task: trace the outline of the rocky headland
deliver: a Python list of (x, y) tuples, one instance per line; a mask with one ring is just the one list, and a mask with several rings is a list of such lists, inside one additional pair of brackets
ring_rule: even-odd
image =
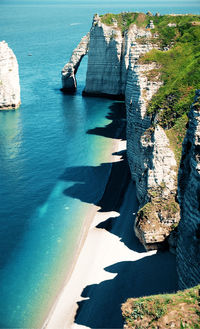
[[(79, 60), (72, 65), (79, 66), (83, 53), (88, 53), (88, 66), (84, 94), (88, 95), (112, 97), (125, 100), (127, 116), (127, 156), (132, 178), (136, 183), (139, 208), (133, 227), (136, 235), (147, 250), (169, 248), (172, 252), (177, 254), (177, 264), (179, 279), (179, 287), (184, 288), (200, 284), (200, 259), (199, 254), (200, 242), (200, 208), (199, 204), (200, 192), (199, 165), (200, 157), (199, 152), (200, 128), (199, 105), (200, 95), (198, 90), (190, 113), (190, 108), (194, 98), (195, 90), (199, 88), (199, 56), (198, 47), (200, 39), (199, 23), (200, 17), (196, 15), (166, 15), (162, 16), (138, 13), (122, 13), (117, 15), (108, 14), (101, 16), (95, 15), (90, 33), (81, 56), (79, 56), (79, 46), (73, 51), (73, 56)], [(77, 70), (72, 69), (70, 74), (66, 75), (65, 85), (71, 87), (71, 80)], [(71, 60), (65, 67), (71, 67)]]
[(3, 42), (0, 42), (0, 110), (4, 110), (17, 109), (20, 105), (21, 101), (20, 100), (20, 89), (19, 78), (18, 65), (16, 57), (13, 52), (8, 46), (8, 45), (5, 41), (1, 41)]
[[(88, 42), (80, 56), (79, 45), (74, 51), (72, 57), (78, 59), (72, 66), (72, 59), (65, 67), (78, 66), (84, 53), (88, 52), (88, 65), (84, 95), (106, 96), (125, 100), (127, 115), (127, 154), (132, 177), (137, 187), (137, 195), (140, 206), (134, 228), (136, 234), (147, 250), (164, 248), (169, 244), (172, 251), (176, 249), (176, 242), (174, 229), (178, 224), (180, 217), (180, 211), (177, 199), (177, 176), (178, 164), (165, 129), (160, 123), (158, 116), (148, 115), (147, 110), (152, 98), (163, 85), (163, 81), (161, 77), (160, 64), (155, 61), (143, 62), (141, 58), (152, 51), (166, 52), (166, 43), (162, 42), (157, 31), (152, 23), (152, 17), (144, 14), (132, 14), (133, 23), (126, 27), (127, 13), (115, 15), (108, 14), (102, 17), (95, 14), (90, 34), (87, 38)], [(62, 81), (71, 88), (72, 75), (74, 80), (74, 71), (70, 69), (73, 74), (62, 70)], [(171, 22), (171, 16), (167, 19)], [(85, 40), (84, 36), (80, 44)]]

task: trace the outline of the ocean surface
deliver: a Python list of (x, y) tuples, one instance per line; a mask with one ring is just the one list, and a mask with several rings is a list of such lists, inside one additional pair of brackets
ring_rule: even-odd
[(103, 127), (111, 122), (107, 116), (114, 101), (95, 98), (82, 98), (81, 93), (84, 87), (87, 64), (87, 57), (83, 60), (78, 72), (78, 89), (75, 95), (63, 95), (60, 91), (61, 84), (60, 71), (69, 58), (73, 49), (90, 28), (94, 13), (129, 11), (148, 11), (166, 13), (200, 13), (199, 1), (104, 1), (31, 0), (0, 0), (0, 40), (6, 40), (17, 56), (20, 71), (21, 93), (22, 105), (18, 111), (0, 112), (0, 328), (15, 328), (40, 327), (53, 303), (55, 298), (62, 286), (74, 256), (88, 213), (101, 197), (110, 171), (110, 166), (100, 164), (109, 162), (112, 146), (112, 139), (86, 132), (90, 129)]

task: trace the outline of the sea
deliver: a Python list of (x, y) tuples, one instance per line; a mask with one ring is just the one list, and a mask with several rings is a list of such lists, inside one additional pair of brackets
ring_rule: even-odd
[(61, 70), (68, 61), (73, 50), (82, 37), (89, 31), (94, 13), (102, 14), (109, 12), (133, 11), (169, 13), (189, 13), (200, 14), (200, 1), (169, 1), (100, 0), (0, 0), (0, 41), (5, 40), (13, 50), (18, 60), (21, 86), (21, 107), (16, 111), (0, 111), (0, 328), (40, 328), (53, 304), (65, 280), (77, 251), (84, 225), (92, 206), (97, 204), (105, 188), (110, 171), (109, 161), (113, 143), (111, 138), (102, 135), (88, 133), (89, 130), (109, 125), (111, 121), (108, 114), (117, 102), (107, 99), (82, 97), (87, 67), (87, 55), (83, 60), (77, 73), (78, 89), (74, 95), (64, 95), (61, 91)]

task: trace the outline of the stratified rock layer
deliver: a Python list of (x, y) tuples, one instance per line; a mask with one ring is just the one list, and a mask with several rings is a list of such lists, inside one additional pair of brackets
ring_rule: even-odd
[(182, 288), (194, 286), (200, 282), (200, 90), (197, 90), (194, 103), (189, 114), (189, 125), (183, 146), (182, 158), (179, 171), (179, 194), (181, 209), (181, 220), (179, 226), (177, 253), (177, 263), (179, 282), (179, 287)]
[(102, 23), (98, 15), (97, 14), (94, 18), (92, 27), (90, 31), (90, 45), (88, 55), (88, 66), (86, 80), (86, 85), (83, 93), (92, 94), (99, 94), (120, 95), (122, 94), (121, 75), (121, 64), (122, 48), (123, 40), (121, 32), (116, 26), (108, 26)]
[(15, 109), (19, 107), (20, 103), (20, 87), (19, 80), (18, 65), (17, 60), (13, 52), (8, 46), (8, 45), (5, 41), (1, 41), (3, 42), (0, 42), (0, 110), (2, 110)]
[[(138, 38), (143, 38), (147, 39), (147, 44), (149, 44), (148, 39), (151, 39), (151, 32), (144, 29), (139, 29), (133, 24), (123, 36), (115, 21), (111, 27), (101, 22), (100, 16), (95, 15), (90, 33), (90, 45), (88, 55), (88, 67), (86, 79), (86, 84), (84, 92), (86, 94), (109, 95), (118, 96), (118, 98), (124, 98), (125, 94), (129, 61), (129, 57), (132, 44)], [(143, 52), (147, 51), (148, 45), (144, 48)]]
[(127, 127), (127, 154), (133, 180), (136, 180), (137, 194), (140, 206), (136, 219), (134, 228), (136, 235), (143, 244), (147, 250), (152, 249), (164, 248), (168, 238), (174, 226), (176, 226), (180, 219), (179, 212), (179, 207), (175, 199), (177, 187), (176, 180), (176, 162), (174, 154), (170, 148), (169, 141), (163, 129), (157, 124), (152, 125), (151, 118), (146, 115), (148, 103), (162, 84), (159, 79), (159, 75), (152, 80), (147, 77), (151, 77), (151, 72), (157, 68), (155, 63), (149, 64), (142, 64), (137, 61), (141, 54), (151, 49), (151, 45), (145, 44), (145, 45), (135, 42), (131, 50), (130, 57), (130, 61), (126, 91)]
[(83, 57), (87, 54), (88, 50), (90, 36), (89, 32), (87, 35), (83, 37), (78, 45), (74, 50), (71, 57), (69, 62), (65, 65), (62, 71), (62, 90), (67, 92), (68, 91), (75, 91), (77, 87), (76, 77), (76, 73)]

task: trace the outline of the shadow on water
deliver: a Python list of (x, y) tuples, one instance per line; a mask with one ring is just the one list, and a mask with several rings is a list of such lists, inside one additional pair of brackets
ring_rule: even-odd
[(96, 127), (95, 129), (91, 129), (86, 133), (90, 134), (97, 135), (109, 138), (119, 139), (126, 140), (126, 132), (123, 128), (125, 124), (126, 116), (126, 111), (124, 102), (115, 102), (109, 107), (110, 111), (106, 118), (113, 121), (105, 127)]
[[(110, 163), (104, 163), (99, 166), (94, 166), (72, 167), (66, 169), (64, 174), (60, 178), (65, 181), (71, 181), (76, 182), (74, 185), (64, 190), (64, 194), (70, 197), (78, 199), (84, 202), (94, 204), (97, 206), (101, 207), (100, 212), (119, 211), (123, 195), (128, 184), (130, 180), (130, 173), (128, 168), (127, 161), (125, 153), (121, 156), (121, 161)], [(101, 195), (104, 188), (104, 182), (102, 179), (103, 175), (110, 171), (111, 166), (112, 164), (112, 168), (109, 179), (105, 191), (101, 199)], [(115, 179), (117, 175), (119, 179)]]
[(131, 297), (138, 297), (161, 293), (172, 292), (177, 290), (176, 281), (174, 278), (175, 266), (175, 257), (169, 253), (157, 253), (159, 254), (145, 257), (141, 260), (120, 262), (106, 268), (104, 269), (108, 272), (117, 274), (114, 279), (101, 282), (101, 283), (88, 286), (82, 291), (82, 297), (89, 299), (77, 303), (79, 306), (75, 321), (78, 324), (86, 326), (90, 328), (123, 328), (123, 319), (121, 313), (121, 304)]
[[(78, 309), (74, 323), (92, 328), (123, 328), (123, 321), (121, 313), (121, 305), (128, 298), (167, 292), (174, 292), (177, 288), (177, 283), (175, 265), (175, 257), (169, 253), (165, 252), (150, 256), (147, 256), (139, 260), (120, 262), (106, 268), (106, 272), (116, 273), (114, 279), (102, 281), (103, 282), (85, 287), (81, 296), (88, 299), (78, 303)], [(81, 201), (94, 204), (101, 207), (99, 212), (103, 212), (118, 211), (119, 217), (111, 217), (97, 225), (96, 229), (104, 229), (113, 234), (119, 237), (121, 242), (125, 244), (128, 248), (136, 252), (141, 253), (145, 251), (143, 247), (133, 233), (133, 228), (134, 216), (138, 208), (135, 185), (132, 183), (132, 193), (127, 201), (124, 197), (125, 193), (130, 183), (131, 178), (125, 150), (114, 154), (119, 156), (119, 162), (112, 162), (112, 167), (108, 182), (103, 196), (99, 199), (99, 192), (102, 188), (101, 177), (110, 168), (110, 163), (104, 163), (96, 167), (72, 167), (67, 169), (61, 179), (76, 182), (73, 186), (63, 191), (65, 195), (80, 199)], [(88, 131), (89, 134), (95, 134), (106, 137), (113, 138), (125, 138), (125, 122), (124, 118), (123, 105), (113, 103), (108, 118), (112, 120), (110, 124), (103, 128), (96, 128)], [(119, 133), (116, 137), (116, 128)]]

